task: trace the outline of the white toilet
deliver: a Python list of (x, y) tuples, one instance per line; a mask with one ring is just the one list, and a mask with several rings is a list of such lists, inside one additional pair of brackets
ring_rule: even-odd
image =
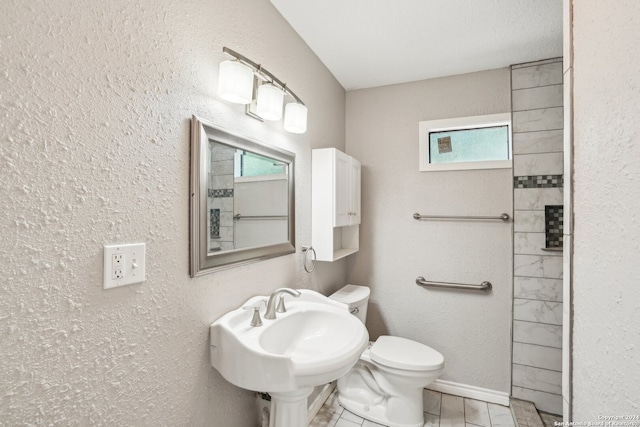
[[(394, 336), (381, 336), (364, 351), (356, 365), (346, 374), (338, 380), (338, 395), (339, 403), (348, 410), (368, 420), (391, 427), (422, 427), (424, 423), (423, 418), (423, 389), (441, 375), (444, 365), (444, 357), (434, 349), (414, 341)], [(348, 305), (350, 312), (355, 315), (365, 324), (370, 290), (367, 286), (346, 285), (329, 297)]]

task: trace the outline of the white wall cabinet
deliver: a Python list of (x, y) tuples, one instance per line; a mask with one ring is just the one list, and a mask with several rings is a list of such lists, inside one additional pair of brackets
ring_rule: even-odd
[(359, 250), (359, 226), (361, 219), (361, 165), (357, 160), (334, 148), (312, 150), (312, 244), (315, 250), (319, 261), (332, 261), (345, 257)]
[(335, 175), (333, 181), (335, 199), (333, 217), (333, 226), (336, 227), (346, 226), (359, 224), (361, 219), (360, 206), (360, 183), (361, 167), (359, 162), (355, 159), (335, 149), (330, 149), (335, 167)]

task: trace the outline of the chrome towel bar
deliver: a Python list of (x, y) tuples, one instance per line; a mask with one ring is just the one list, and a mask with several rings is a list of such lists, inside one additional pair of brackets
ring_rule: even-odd
[(423, 276), (419, 276), (416, 280), (416, 284), (420, 286), (424, 286), (446, 288), (467, 289), (472, 290), (476, 290), (488, 292), (492, 290), (492, 284), (488, 281), (483, 281), (480, 285), (466, 284), (455, 283), (445, 282), (437, 282), (429, 281), (425, 280)]
[(250, 219), (255, 220), (285, 220), (289, 218), (285, 215), (260, 215), (250, 216), (238, 214), (237, 214), (233, 216), (234, 220), (246, 220)]
[(414, 213), (413, 218), (417, 220), (424, 219), (455, 219), (478, 220), (497, 220), (507, 221), (511, 218), (507, 213), (503, 213), (498, 216), (461, 216), (439, 215), (422, 215), (418, 213)]

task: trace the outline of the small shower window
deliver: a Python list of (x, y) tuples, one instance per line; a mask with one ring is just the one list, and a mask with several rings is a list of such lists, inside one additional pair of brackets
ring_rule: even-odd
[(512, 168), (511, 122), (510, 113), (491, 115), (467, 117), (419, 122), (420, 171), (432, 171), (455, 170)]

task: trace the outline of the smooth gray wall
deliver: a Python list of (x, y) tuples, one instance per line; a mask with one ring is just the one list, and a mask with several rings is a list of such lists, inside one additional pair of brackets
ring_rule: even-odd
[[(508, 68), (489, 71), (370, 89), (347, 91), (347, 153), (362, 161), (362, 222), (360, 230), (360, 251), (349, 258), (349, 283), (371, 286), (372, 292), (367, 323), (372, 339), (386, 333), (416, 340), (440, 351), (446, 357), (442, 379), (509, 393), (511, 384), (510, 343), (512, 288), (512, 224), (499, 222), (415, 221), (412, 213), (466, 215), (498, 215), (502, 212), (512, 213), (512, 169), (472, 171), (418, 172), (418, 121), (510, 112), (510, 73)], [(493, 282), (494, 290), (491, 294), (423, 289), (415, 284), (416, 276), (424, 276), (427, 280), (468, 283)]]
[[(63, 0), (32, 2), (5, 0), (0, 15), (0, 203), (0, 261), (3, 276), (0, 289), (0, 424), (66, 426), (90, 425), (255, 426), (260, 422), (253, 394), (230, 385), (209, 365), (209, 323), (255, 294), (266, 294), (281, 286), (306, 287), (329, 292), (346, 282), (346, 262), (320, 265), (312, 276), (303, 272), (301, 252), (193, 279), (189, 278), (189, 122), (193, 113), (231, 130), (296, 153), (296, 245), (310, 244), (310, 149), (331, 146), (344, 149), (345, 91), (268, 1), (206, 0), (134, 2), (124, 0), (84, 3)], [(244, 107), (219, 101), (216, 94), (217, 66), (225, 45), (260, 63), (290, 85), (309, 107), (309, 132), (301, 137), (283, 132), (282, 122), (263, 124), (244, 115)], [(102, 291), (103, 243), (147, 242), (147, 280), (143, 284)]]

